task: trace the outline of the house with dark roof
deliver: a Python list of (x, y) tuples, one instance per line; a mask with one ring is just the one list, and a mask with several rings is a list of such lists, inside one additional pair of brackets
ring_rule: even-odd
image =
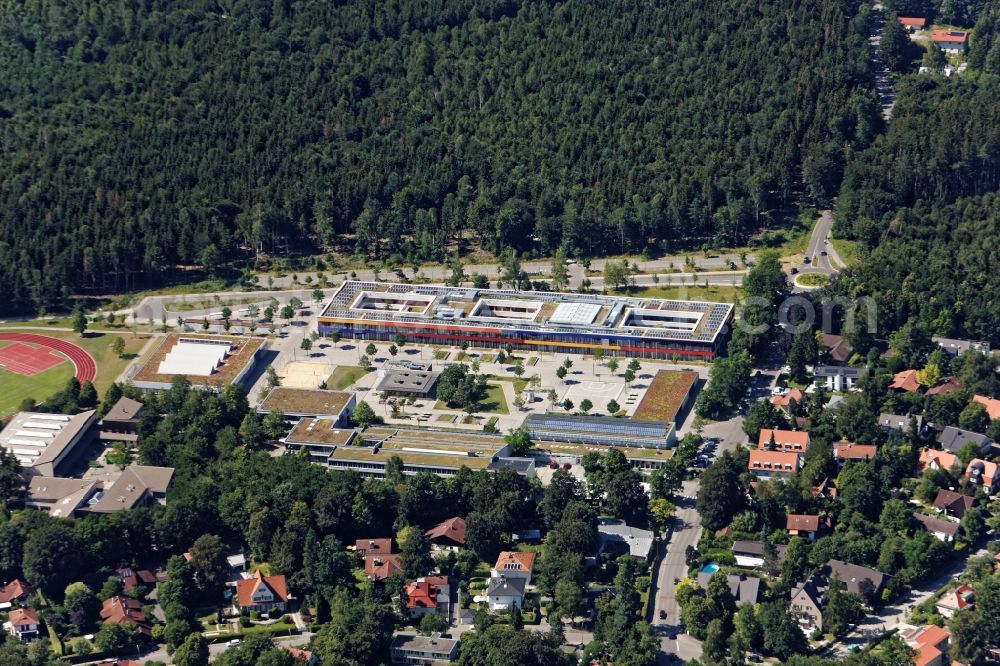
[(885, 413), (881, 413), (878, 418), (878, 424), (880, 428), (892, 432), (906, 432), (910, 426), (911, 420), (915, 422), (916, 434), (922, 434), (925, 430), (926, 426), (922, 415), (901, 415)]
[(364, 571), (366, 576), (370, 581), (377, 582), (383, 581), (395, 574), (404, 572), (400, 554), (366, 554), (364, 560)]
[(950, 376), (942, 379), (936, 384), (925, 391), (925, 395), (929, 396), (944, 395), (961, 389), (963, 385), (960, 379), (954, 376)]
[(836, 392), (850, 390), (862, 378), (868, 375), (868, 369), (864, 367), (828, 366), (815, 366), (813, 373), (815, 385)]
[(943, 542), (949, 542), (953, 541), (959, 529), (959, 525), (957, 523), (928, 516), (924, 514), (915, 512), (911, 515), (920, 528), (930, 533)]
[(134, 570), (129, 567), (123, 567), (114, 571), (123, 585), (123, 589), (126, 594), (131, 594), (134, 590), (140, 586), (151, 588), (155, 586), (157, 582), (156, 576), (153, 572), (146, 570)]
[(951, 426), (947, 426), (942, 431), (938, 439), (939, 443), (944, 450), (954, 453), (958, 453), (967, 443), (972, 442), (977, 448), (982, 455), (989, 451), (993, 441), (986, 435), (965, 430)]
[(514, 606), (521, 607), (528, 581), (524, 578), (499, 575), (490, 578), (486, 593), (488, 603), (490, 611), (502, 611), (507, 610)]
[(466, 523), (464, 519), (460, 517), (453, 517), (438, 524), (425, 532), (425, 534), (430, 541), (436, 548), (449, 549), (457, 549), (463, 547), (465, 543)]
[(931, 339), (940, 349), (952, 355), (958, 355), (968, 351), (975, 351), (983, 354), (990, 352), (990, 343), (986, 341), (978, 341), (959, 339), (953, 339), (936, 336)]
[(754, 568), (763, 566), (768, 556), (768, 545), (773, 548), (773, 556), (779, 565), (784, 559), (787, 546), (781, 544), (767, 544), (761, 541), (737, 540), (733, 542), (732, 552), (738, 566)]
[(976, 504), (975, 498), (970, 496), (961, 494), (947, 489), (940, 489), (937, 494), (933, 503), (933, 506), (943, 512), (947, 517), (959, 522), (967, 510)]
[(401, 666), (449, 664), (458, 658), (460, 643), (460, 638), (446, 638), (440, 634), (436, 633), (426, 636), (415, 634), (400, 634), (394, 636), (391, 644), (390, 651), (392, 664)]
[(99, 436), (102, 441), (116, 441), (133, 442), (137, 441), (137, 427), (140, 415), (144, 407), (143, 403), (127, 397), (121, 397), (99, 422)]
[(826, 601), (826, 583), (819, 574), (813, 574), (805, 582), (797, 584), (790, 592), (790, 601), (789, 610), (796, 619), (804, 632), (809, 633), (816, 629), (823, 630), (823, 614), (822, 609)]
[(286, 580), (284, 575), (264, 576), (259, 570), (249, 578), (237, 581), (236, 586), (236, 593), (234, 597), (236, 609), (241, 612), (268, 612), (272, 610), (285, 611), (290, 597), (288, 593)]
[(830, 559), (823, 569), (824, 574), (828, 579), (836, 578), (844, 583), (848, 592), (858, 595), (863, 603), (870, 606), (877, 600), (889, 576), (873, 569), (835, 559)]
[(755, 604), (760, 600), (761, 592), (761, 578), (739, 574), (723, 574), (718, 572), (714, 574), (702, 572), (697, 575), (697, 583), (701, 589), (707, 591), (712, 577), (716, 575), (725, 576), (727, 585), (736, 602), (737, 607), (747, 604)]
[(854, 352), (854, 349), (848, 340), (842, 336), (833, 334), (823, 334), (822, 339), (823, 355), (830, 362), (838, 364), (844, 364), (850, 359)]
[(355, 551), (362, 556), (366, 556), (370, 554), (388, 554), (392, 553), (392, 538), (377, 538), (375, 539), (358, 539), (355, 543)]

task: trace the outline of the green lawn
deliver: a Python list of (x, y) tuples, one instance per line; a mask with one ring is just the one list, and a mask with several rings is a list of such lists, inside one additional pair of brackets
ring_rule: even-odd
[(352, 385), (360, 379), (371, 372), (371, 370), (366, 370), (358, 366), (337, 366), (329, 377), (326, 382), (327, 388), (333, 390), (343, 390)]
[[(500, 386), (488, 384), (485, 398), (480, 402), (476, 413), (509, 414), (509, 409)], [(434, 406), (434, 410), (445, 410), (454, 409), (447, 405), (444, 401), (438, 400)]]
[(665, 278), (661, 278), (661, 285), (649, 287), (639, 287), (631, 290), (631, 294), (639, 297), (713, 301), (714, 302), (735, 303), (741, 293), (741, 288), (736, 286), (722, 285), (710, 285), (706, 287), (703, 283), (692, 285), (687, 282), (683, 285), (665, 285)]
[(830, 280), (829, 276), (825, 274), (815, 273), (805, 273), (807, 274), (802, 274), (797, 277), (797, 282), (803, 286), (814, 287), (824, 286), (828, 284)]
[[(66, 340), (82, 347), (94, 358), (98, 371), (94, 383), (99, 395), (103, 396), (108, 387), (113, 383), (148, 340), (148, 335), (135, 336), (130, 333), (121, 335), (125, 342), (125, 358), (120, 358), (111, 350), (111, 346), (118, 334), (93, 332), (82, 338), (76, 333), (64, 331), (38, 331), (38, 333)], [(25, 399), (31, 398), (40, 403), (63, 387), (73, 374), (73, 365), (69, 361), (31, 377), (20, 375), (0, 369), (0, 417), (14, 413)], [(7, 329), (6, 324), (0, 330)]]
[(849, 267), (856, 265), (860, 261), (859, 252), (859, 242), (855, 241), (831, 238), (831, 242), (839, 258)]

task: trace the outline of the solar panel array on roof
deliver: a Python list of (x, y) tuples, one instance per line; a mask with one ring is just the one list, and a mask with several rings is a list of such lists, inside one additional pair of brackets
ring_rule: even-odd
[(533, 428), (595, 433), (608, 433), (656, 438), (665, 437), (670, 427), (667, 422), (638, 420), (595, 416), (587, 417), (541, 414), (531, 414), (525, 422), (526, 427)]

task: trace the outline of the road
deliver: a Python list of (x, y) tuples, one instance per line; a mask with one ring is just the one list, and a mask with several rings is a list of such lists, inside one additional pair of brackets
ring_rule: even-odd
[(832, 276), (838, 273), (845, 265), (829, 240), (833, 222), (832, 211), (823, 209), (813, 229), (802, 261), (796, 268), (797, 274), (793, 280), (796, 291), (807, 291), (819, 288), (807, 286), (798, 283), (798, 276), (806, 274), (819, 274)]
[(876, 91), (879, 97), (883, 119), (887, 121), (891, 120), (895, 99), (894, 92), (889, 79), (889, 69), (880, 61), (879, 49), (885, 18), (883, 8), (878, 2), (872, 2), (870, 31), (868, 40), (871, 54), (872, 68), (874, 74)]

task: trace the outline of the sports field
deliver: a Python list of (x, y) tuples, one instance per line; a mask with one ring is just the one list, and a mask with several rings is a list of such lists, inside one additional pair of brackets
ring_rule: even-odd
[[(125, 343), (124, 358), (119, 358), (110, 348), (117, 335), (95, 332), (84, 338), (73, 332), (48, 330), (35, 332), (19, 328), (0, 329), (0, 337), (8, 337), (12, 334), (26, 334), (33, 337), (22, 339), (0, 339), (0, 419), (16, 411), (23, 401), (30, 398), (40, 403), (63, 387), (75, 371), (74, 363), (69, 360), (70, 355), (74, 356), (83, 377), (91, 376), (99, 395), (104, 393), (148, 340), (148, 336), (121, 335)], [(45, 344), (45, 338), (36, 338), (35, 335), (49, 337), (52, 347)]]

